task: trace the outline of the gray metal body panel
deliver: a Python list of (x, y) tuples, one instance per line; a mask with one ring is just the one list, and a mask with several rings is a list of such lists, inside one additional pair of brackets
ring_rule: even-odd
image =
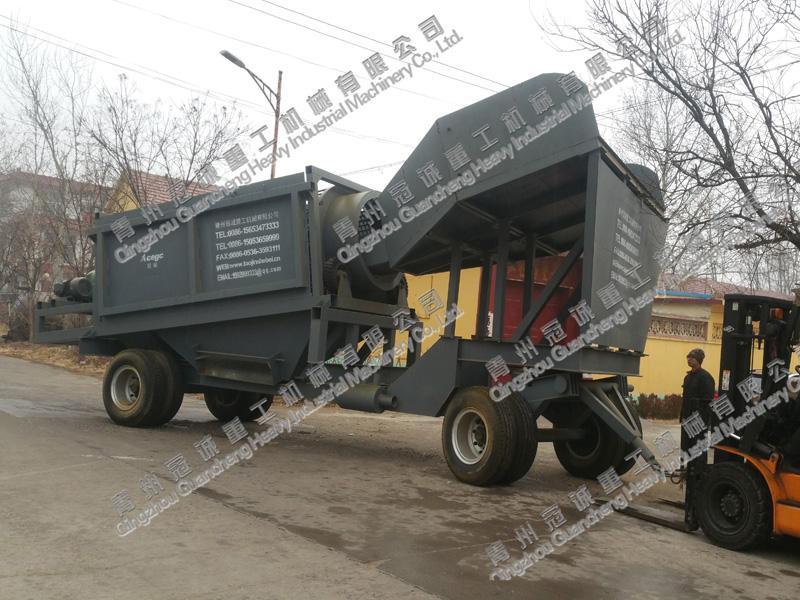
[[(324, 362), (346, 343), (358, 344), (364, 332), (377, 324), (386, 337), (388, 347), (394, 346), (398, 328), (391, 314), (405, 304), (401, 273), (421, 274), (450, 271), (447, 304), (457, 303), (460, 269), (482, 265), (478, 319), (483, 324), (490, 309), (494, 314), (494, 330), (468, 341), (455, 337), (452, 324), (425, 354), (408, 353), (406, 367), (386, 366), (339, 398), (343, 406), (439, 415), (456, 389), (490, 383), (485, 363), (499, 354), (517, 376), (523, 367), (512, 343), (528, 336), (530, 328), (571, 268), (580, 271), (581, 284), (569, 302), (586, 301), (599, 321), (622, 308), (602, 304), (599, 291), (612, 282), (626, 300), (655, 285), (659, 268), (653, 257), (663, 242), (666, 226), (661, 206), (651, 195), (655, 182), (636, 179), (653, 173), (641, 167), (628, 169), (599, 136), (588, 94), (582, 91), (563, 92), (558, 74), (544, 74), (438, 120), (381, 194), (311, 166), (303, 173), (245, 186), (214, 203), (212, 193), (186, 201), (180, 208), (162, 205), (164, 216), (148, 226), (139, 211), (99, 217), (91, 234), (96, 241), (97, 265), (92, 330), (53, 335), (37, 328), (36, 342), (80, 342), (83, 351), (109, 354), (126, 347), (157, 347), (179, 355), (187, 382), (199, 388), (214, 386), (273, 393), (293, 377), (303, 393), (316, 393), (305, 374), (306, 365)], [(601, 334), (592, 344), (550, 363), (551, 370), (527, 383), (522, 392), (536, 412), (558, 416), (557, 403), (590, 405), (603, 419), (624, 422), (624, 416), (608, 408), (608, 399), (579, 384), (580, 373), (609, 374), (624, 391), (624, 376), (638, 374), (650, 312), (650, 305), (627, 314), (627, 322)], [(503, 337), (505, 274), (509, 261), (526, 259), (522, 322), (510, 340)], [(561, 254), (565, 259), (537, 299), (532, 295), (536, 258)], [(356, 244), (391, 222), (400, 223), (371, 250), (341, 262), (340, 246)], [(124, 263), (125, 246), (154, 228), (164, 228), (162, 239)], [(123, 216), (131, 220), (136, 236), (118, 241), (111, 226)], [(359, 232), (341, 242), (332, 224), (351, 217)], [(362, 210), (367, 202), (378, 202), (386, 216), (369, 223)], [(553, 105), (537, 111), (530, 100), (546, 89)], [(488, 306), (492, 265), (497, 265), (495, 306)], [(344, 372), (340, 366), (329, 366), (335, 380)], [(550, 357), (551, 347), (540, 345), (542, 358)], [(465, 154), (469, 159), (454, 170), (452, 164)], [(333, 186), (323, 193), (317, 192), (322, 181)], [(54, 310), (43, 307), (38, 316), (43, 319)], [(510, 133), (509, 114), (519, 127)], [(618, 422), (614, 430), (630, 435)]]

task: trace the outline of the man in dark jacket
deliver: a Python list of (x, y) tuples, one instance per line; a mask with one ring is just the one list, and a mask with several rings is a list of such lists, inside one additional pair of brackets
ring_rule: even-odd
[[(695, 348), (687, 356), (687, 363), (690, 369), (685, 377), (683, 385), (683, 400), (681, 412), (681, 448), (686, 451), (692, 446), (705, 437), (709, 423), (711, 410), (710, 403), (714, 400), (715, 390), (714, 378), (701, 367), (705, 354), (701, 348)], [(693, 503), (698, 478), (700, 474), (707, 466), (707, 453), (703, 453), (687, 465), (685, 497), (687, 507), (685, 521), (690, 531), (698, 530), (699, 526)], [(690, 419), (695, 411), (699, 413), (702, 424), (702, 432), (694, 436), (690, 436), (687, 430), (689, 423), (684, 424), (685, 420)], [(698, 399), (698, 404), (692, 401)]]
[[(707, 427), (710, 416), (710, 404), (715, 394), (715, 381), (711, 374), (702, 368), (702, 363), (705, 357), (704, 350), (695, 347), (687, 356), (687, 363), (690, 369), (685, 377), (683, 385), (683, 400), (681, 412), (681, 422), (689, 418), (695, 410), (699, 411), (703, 422)], [(681, 439), (681, 448), (686, 450), (699, 441), (700, 436), (690, 437), (682, 426)], [(700, 400), (699, 405), (693, 410), (691, 401), (695, 398)]]

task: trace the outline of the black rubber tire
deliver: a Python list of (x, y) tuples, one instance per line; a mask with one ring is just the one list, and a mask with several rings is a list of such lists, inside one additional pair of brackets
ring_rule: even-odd
[(204, 397), (207, 407), (214, 417), (223, 422), (227, 422), (237, 417), (242, 421), (251, 421), (261, 416), (261, 409), (250, 410), (250, 407), (258, 403), (262, 398), (267, 397), (269, 401), (262, 405), (265, 412), (272, 404), (273, 396), (260, 393), (218, 388), (209, 388), (204, 391)]
[(507, 402), (511, 408), (516, 426), (516, 441), (512, 454), (512, 460), (507, 472), (496, 481), (497, 484), (506, 485), (516, 482), (527, 474), (534, 462), (538, 448), (537, 429), (536, 420), (530, 406), (521, 394), (515, 392), (500, 402)]
[(486, 486), (491, 485), (508, 472), (513, 459), (516, 436), (514, 415), (508, 403), (493, 401), (486, 387), (471, 387), (460, 390), (450, 401), (444, 414), (442, 433), (442, 442), (445, 459), (452, 473), (462, 482), (477, 486)]
[(708, 466), (699, 483), (695, 498), (695, 510), (699, 523), (707, 537), (716, 545), (731, 550), (743, 550), (757, 547), (769, 538), (773, 530), (773, 503), (769, 488), (760, 473), (746, 463), (724, 462)]
[(167, 376), (158, 360), (151, 352), (135, 349), (129, 349), (118, 353), (108, 366), (104, 378), (102, 391), (105, 408), (111, 419), (118, 424), (130, 427), (139, 427), (152, 425), (163, 412), (163, 404), (159, 401), (166, 386)]
[[(624, 457), (632, 453), (637, 449), (633, 445), (625, 444), (620, 438), (619, 449), (619, 453), (617, 461), (615, 465), (615, 469), (620, 476), (627, 473), (635, 466), (636, 462), (635, 460), (626, 460)], [(630, 402), (626, 401), (626, 403), (633, 416), (636, 428), (640, 435), (642, 434), (643, 430), (640, 417), (635, 407)]]
[(582, 440), (574, 441), (557, 441), (552, 443), (557, 457), (560, 463), (571, 475), (582, 478), (593, 479), (616, 464), (620, 454), (621, 438), (593, 412), (581, 427), (587, 431), (588, 436)]
[(165, 352), (159, 351), (151, 351), (151, 353), (159, 362), (166, 376), (166, 385), (163, 391), (160, 395), (163, 411), (161, 415), (153, 421), (153, 425), (162, 425), (172, 420), (179, 411), (183, 401), (184, 395), (184, 388), (181, 371), (177, 361), (173, 356)]

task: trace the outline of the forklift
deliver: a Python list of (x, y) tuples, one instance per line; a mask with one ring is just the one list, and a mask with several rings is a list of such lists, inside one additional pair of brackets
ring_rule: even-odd
[[(800, 287), (793, 302), (769, 297), (731, 294), (725, 296), (718, 397), (725, 395), (734, 407), (718, 401), (713, 412), (710, 406), (700, 407), (700, 412), (711, 432), (723, 432), (725, 438), (713, 447), (713, 460), (695, 460), (687, 464), (686, 523), (689, 530), (700, 528), (714, 544), (732, 550), (743, 550), (758, 547), (774, 534), (800, 537), (800, 366), (795, 374), (789, 371), (792, 353), (800, 348)], [(761, 364), (755, 364), (755, 348), (763, 350)]]

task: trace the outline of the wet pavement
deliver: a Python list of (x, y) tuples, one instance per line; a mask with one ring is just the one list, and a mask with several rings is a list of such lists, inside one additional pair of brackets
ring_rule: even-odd
[[(332, 408), (322, 409), (201, 487), (151, 519), (151, 523), (120, 538), (113, 529), (120, 519), (110, 500), (125, 489), (138, 507), (128, 517), (150, 504), (139, 484), (154, 472), (164, 488), (153, 500), (175, 491), (176, 481), (164, 463), (182, 453), (195, 475), (207, 467), (193, 445), (210, 435), (223, 457), (245, 442), (232, 445), (200, 399), (188, 396), (176, 419), (160, 429), (126, 429), (111, 423), (102, 406), (99, 380), (36, 364), (0, 356), (0, 598), (427, 598), (651, 598), (795, 599), (800, 588), (800, 542), (783, 538), (756, 552), (734, 553), (712, 546), (701, 533), (686, 534), (615, 513), (571, 539), (509, 581), (489, 580), (494, 568), (485, 548), (500, 541), (508, 552), (507, 568), (524, 555), (514, 530), (529, 522), (539, 539), (525, 549), (531, 551), (551, 538), (542, 511), (558, 505), (569, 526), (585, 516), (568, 497), (583, 484), (597, 497), (603, 495), (599, 483), (570, 478), (557, 463), (550, 445), (541, 444), (532, 472), (510, 487), (476, 488), (459, 483), (451, 475), (441, 455), (441, 420), (404, 415), (368, 415)], [(656, 506), (658, 498), (681, 499), (676, 486), (658, 483), (640, 501)], [(676, 427), (645, 423), (647, 440)], [(246, 426), (250, 434), (265, 428), (252, 422)], [(275, 411), (284, 418), (288, 409), (279, 405)], [(628, 483), (644, 474), (622, 478)]]

